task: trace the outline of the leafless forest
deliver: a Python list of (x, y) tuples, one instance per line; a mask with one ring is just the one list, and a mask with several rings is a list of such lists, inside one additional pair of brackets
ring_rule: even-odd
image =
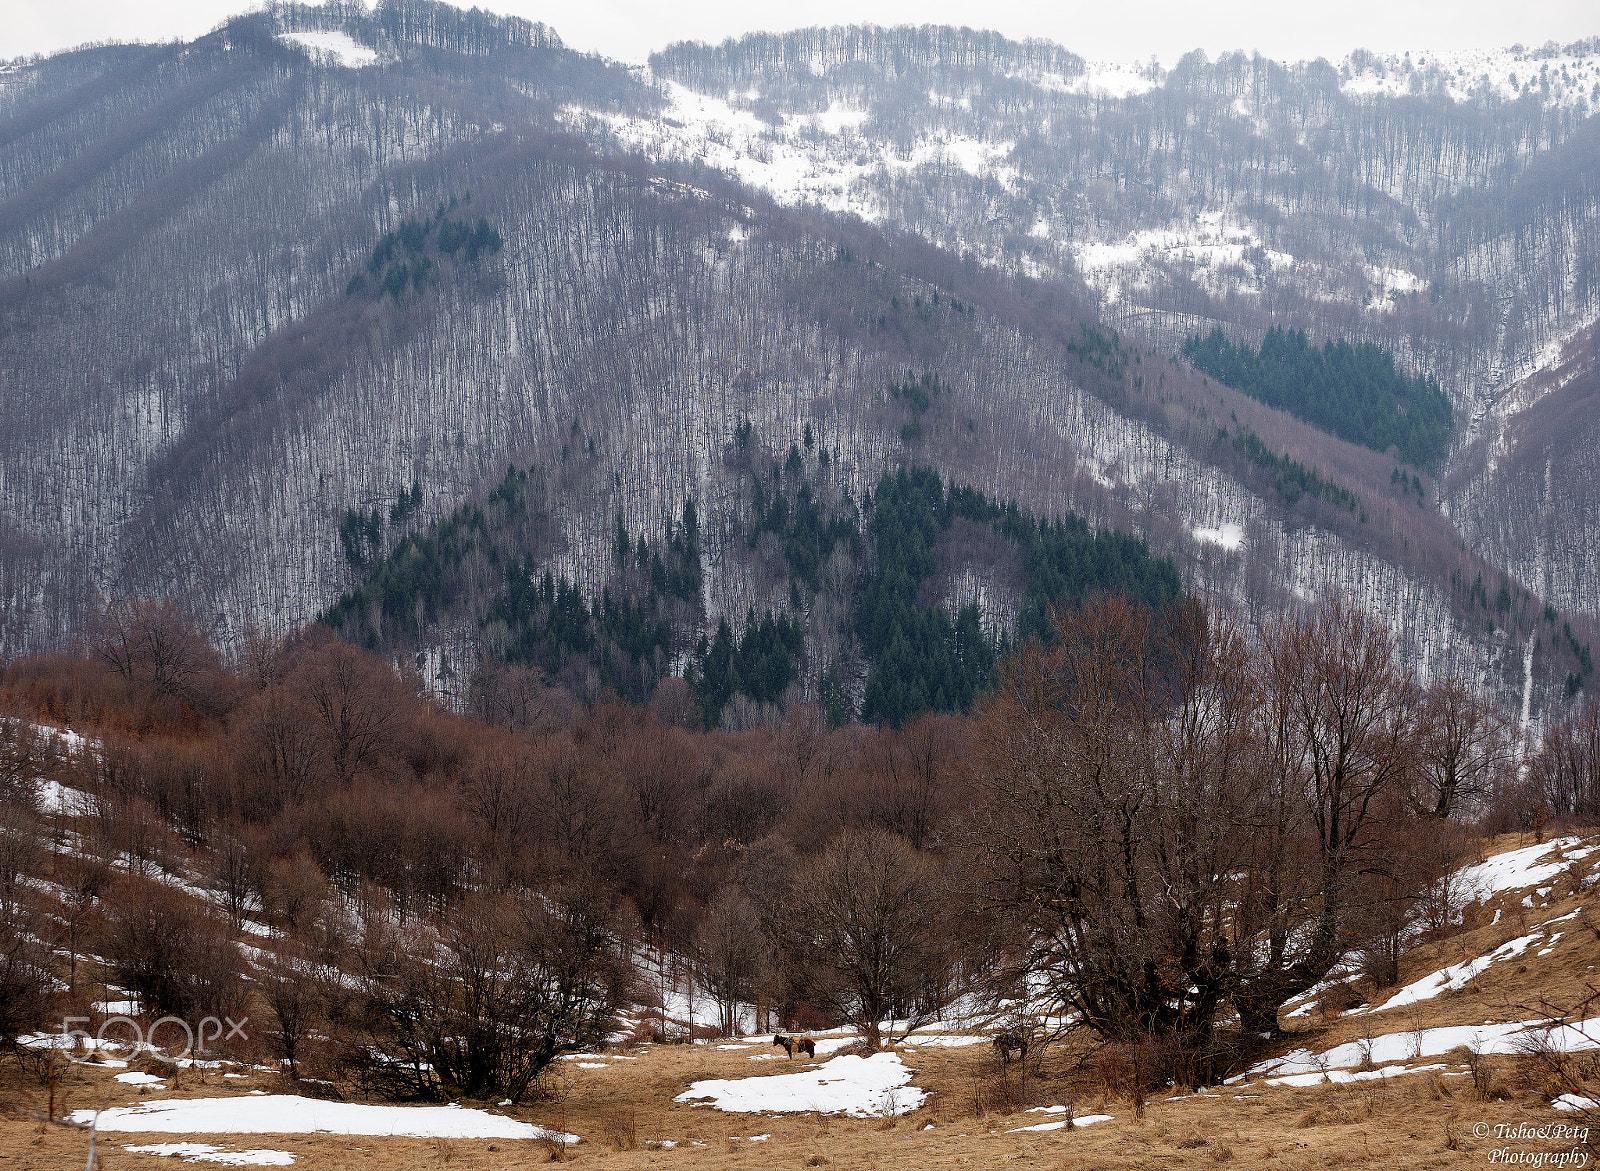
[[(183, 45), (99, 45), (0, 67), (0, 1045), (53, 1092), (57, 1052), (19, 1039), (67, 1015), (253, 1019), (257, 1033), (235, 1053), (300, 1091), (408, 1101), (555, 1102), (558, 1058), (620, 1042), (686, 1040), (713, 1005), (717, 1033), (849, 1027), (873, 1053), (959, 1003), (984, 1007), (1002, 1077), (1039, 1022), (1085, 1030), (1142, 1121), (1146, 1089), (1213, 1085), (1282, 1040), (1284, 1006), (1399, 984), (1410, 953), (1501, 922), (1468, 910), (1459, 877), (1492, 835), (1592, 826), (1600, 815), (1600, 718), (1592, 649), (1600, 630), (1600, 187), (1600, 40), (1483, 55), (1282, 64), (1240, 54), (1111, 68), (1050, 44), (941, 28), (807, 30), (667, 49), (634, 69), (567, 49), (552, 28), (421, 0), (269, 6)], [(1353, 426), (1305, 411), (1306, 385), (1349, 396)]]
[[(64, 646), (108, 597), (173, 598), (225, 646), (294, 629), (362, 582), (340, 524), (408, 503), (371, 541), (374, 558), (487, 493), (510, 466), (540, 468), (553, 502), (538, 565), (594, 597), (607, 585), (614, 524), (659, 545), (691, 497), (703, 518), (700, 630), (754, 611), (801, 621), (812, 653), (797, 699), (813, 698), (829, 664), (859, 702), (867, 668), (837, 636), (846, 590), (792, 593), (781, 564), (750, 542), (750, 465), (776, 466), (802, 439), (816, 491), (860, 502), (884, 472), (917, 463), (1028, 511), (1136, 533), (1177, 563), (1187, 585), (1255, 624), (1334, 589), (1386, 618), (1430, 675), (1465, 675), (1540, 726), (1560, 718), (1581, 680), (1594, 612), (1591, 456), (1595, 225), (1591, 99), (1578, 77), (1592, 44), (1529, 50), (1516, 97), (1410, 61), (1285, 66), (1237, 55), (1145, 70), (1120, 94), (1094, 88), (1089, 66), (1065, 49), (951, 30), (831, 30), (665, 50), (644, 74), (568, 50), (544, 27), (409, 1), (375, 8), (274, 6), (187, 45), (91, 47), (0, 71), (0, 638), (10, 654)], [(1440, 467), (1401, 468), (1201, 377), (1172, 355), (1186, 334), (1217, 323), (1248, 340), (1272, 321), (1382, 345), (1443, 384), (1455, 407), (1455, 440)], [(718, 171), (717, 141), (683, 139), (683, 93), (711, 96), (757, 127), (742, 147), (754, 163), (797, 148), (845, 166), (843, 216), (771, 187), (759, 170)], [(991, 637), (1014, 633), (1018, 584), (984, 549), (945, 548), (932, 590), (951, 610), (974, 602)], [(434, 691), (460, 706), (483, 645), (480, 628), (458, 614), (389, 649), (420, 664)], [(1354, 510), (1288, 498), (1237, 447), (1246, 430), (1360, 502)], [(423, 224), (428, 272), (384, 270), (357, 291), (380, 244)], [(440, 248), (438, 216), (491, 225), (504, 246), (474, 259)], [(366, 57), (342, 62), (292, 39), (304, 31), (340, 32)], [(914, 412), (890, 392), (908, 374), (946, 389)], [(1351, 75), (1404, 78), (1403, 92), (1366, 95), (1345, 88)], [(836, 586), (871, 566), (837, 563)]]
[[(1377, 988), (1392, 986), (1402, 952), (1454, 927), (1461, 899), (1448, 880), (1481, 832), (1553, 827), (1600, 812), (1600, 743), (1594, 711), (1552, 727), (1521, 772), (1517, 726), (1461, 680), (1422, 685), (1382, 623), (1338, 602), (1271, 623), (1258, 643), (1216, 610), (1185, 600), (1162, 615), (1110, 595), (1054, 617), (1055, 644), (1020, 651), (974, 717), (925, 716), (896, 729), (828, 728), (817, 707), (796, 704), (778, 727), (706, 732), (681, 686), (662, 685), (649, 708), (578, 703), (527, 671), (486, 670), (474, 682), (474, 714), (443, 712), (412, 675), (315, 627), (290, 639), (253, 638), (232, 669), (171, 604), (118, 605), (98, 618), (81, 653), (19, 658), (3, 675), (0, 1044), (125, 988), (150, 1016), (251, 1016), (256, 1054), (282, 1062), (288, 1079), (328, 1078), (391, 1098), (540, 1097), (553, 1058), (613, 1034), (618, 1011), (672, 991), (705, 998), (730, 1032), (741, 1005), (784, 1025), (854, 1024), (875, 1050), (885, 1019), (909, 1030), (962, 995), (1002, 1003), (1025, 987), (1069, 1008), (1111, 1046), (1136, 1046), (1148, 1084), (1205, 1084), (1232, 1071), (1278, 1028), (1277, 1009), (1320, 982), (1348, 954)], [(32, 721), (82, 728), (88, 739), (63, 741)], [(263, 938), (244, 953), (231, 940), (244, 930)]]

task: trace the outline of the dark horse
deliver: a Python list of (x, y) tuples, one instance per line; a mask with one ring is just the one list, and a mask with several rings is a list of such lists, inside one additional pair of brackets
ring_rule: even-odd
[(1006, 1031), (995, 1036), (992, 1043), (1003, 1063), (1009, 1063), (1013, 1052), (1025, 1059), (1027, 1054), (1027, 1040), (1024, 1035), (1013, 1031)]
[(795, 1038), (790, 1037), (775, 1033), (772, 1044), (776, 1047), (780, 1047), (785, 1049), (787, 1055), (792, 1059), (797, 1043)]

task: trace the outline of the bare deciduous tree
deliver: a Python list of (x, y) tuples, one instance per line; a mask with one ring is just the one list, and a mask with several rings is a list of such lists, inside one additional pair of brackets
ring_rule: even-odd
[(183, 893), (130, 878), (107, 896), (107, 921), (99, 948), (116, 980), (138, 998), (145, 1011), (158, 1015), (173, 1014), (195, 1022), (204, 1016), (235, 1012), (242, 992), (240, 981), (243, 959), (222, 920)]
[(367, 1037), (376, 1046), (359, 1054), (368, 1079), (379, 1089), (405, 1098), (494, 1093), (520, 1101), (546, 1067), (564, 1052), (604, 1043), (623, 997), (628, 973), (619, 943), (625, 927), (611, 899), (596, 884), (588, 883), (520, 900), (484, 895), (464, 902), (441, 929), (376, 919), (361, 949)]
[(718, 892), (700, 923), (695, 938), (695, 956), (700, 984), (709, 992), (718, 1006), (722, 1036), (733, 1036), (738, 1032), (740, 1004), (754, 1004), (773, 957), (754, 907), (738, 888), (730, 887)]
[(871, 1051), (882, 1047), (886, 1021), (894, 1038), (933, 1018), (943, 1005), (938, 995), (944, 955), (937, 928), (944, 899), (936, 865), (898, 836), (884, 831), (846, 829), (799, 875), (795, 887), (795, 934), (789, 959), (806, 967), (811, 995), (858, 1031)]
[(313, 716), (325, 767), (334, 779), (347, 784), (361, 772), (378, 767), (393, 749), (393, 735), (398, 717), (399, 679), (378, 662), (349, 644), (331, 639), (308, 654), (297, 667), (294, 686)]
[[(1383, 847), (1396, 839), (1380, 832), (1384, 815), (1396, 809), (1414, 774), (1420, 696), (1413, 674), (1397, 662), (1394, 638), (1380, 621), (1335, 598), (1304, 618), (1283, 619), (1267, 634), (1266, 687), (1270, 697), (1266, 783), (1272, 811), (1252, 872), (1253, 888), (1242, 901), (1235, 1000), (1246, 1032), (1277, 1034), (1277, 1010), (1287, 999), (1320, 981), (1351, 942), (1347, 935), (1357, 873), (1390, 865)], [(1296, 880), (1281, 881), (1297, 869)], [(1257, 873), (1269, 881), (1255, 885)]]
[(174, 601), (126, 597), (107, 601), (89, 628), (89, 644), (93, 654), (130, 682), (147, 685), (157, 697), (169, 696), (197, 706), (205, 704), (203, 677), (216, 674), (220, 665), (217, 655), (195, 623)]
[(36, 727), (21, 710), (0, 709), (0, 802), (33, 808), (37, 799), (37, 788), (39, 779), (48, 774), (59, 761), (60, 755), (53, 737)]
[(1573, 715), (1549, 728), (1530, 764), (1530, 777), (1539, 795), (1553, 814), (1591, 816), (1600, 813), (1600, 704), (1589, 702)]
[(1403, 805), (1416, 729), (1417, 691), (1382, 626), (1336, 602), (1269, 630), (1264, 647), (1252, 653), (1240, 634), (1196, 602), (1181, 603), (1159, 617), (1111, 597), (1056, 616), (1057, 645), (1023, 650), (979, 720), (984, 801), (975, 829), (980, 901), (1009, 932), (1001, 944), (1011, 972), (1045, 978), (1057, 998), (1103, 1035), (1159, 1050), (1189, 1065), (1168, 1075), (1207, 1078), (1216, 1073), (1214, 1024), (1230, 1002), (1248, 1033), (1274, 1032), (1279, 1005), (1322, 978), (1352, 941), (1360, 897), (1379, 898), (1356, 877), (1381, 871), (1411, 881), (1396, 863), (1396, 838), (1378, 832)]
[(1453, 676), (1429, 686), (1423, 701), (1417, 757), (1417, 784), (1413, 798), (1422, 809), (1441, 819), (1448, 818), (1465, 804), (1473, 807), (1485, 798), (1496, 778), (1513, 762), (1515, 746), (1511, 729), (1477, 688)]
[(19, 1037), (44, 1027), (55, 1005), (54, 981), (48, 945), (42, 941), (39, 932), (49, 930), (44, 918), (27, 908), (0, 915), (0, 1048), (14, 1048)]

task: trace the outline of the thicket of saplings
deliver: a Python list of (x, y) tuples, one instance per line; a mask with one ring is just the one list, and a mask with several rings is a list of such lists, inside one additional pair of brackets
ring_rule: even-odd
[[(1246, 633), (1191, 599), (1157, 613), (1105, 595), (1055, 615), (1052, 636), (1015, 652), (973, 717), (927, 716), (898, 729), (828, 725), (813, 708), (750, 732), (704, 731), (692, 695), (668, 681), (647, 708), (603, 702), (581, 707), (522, 668), (484, 667), (474, 684), (475, 714), (449, 714), (425, 697), (417, 679), (313, 626), (283, 640), (253, 639), (228, 666), (171, 605), (131, 601), (108, 606), (81, 651), (20, 659), (5, 668), (0, 849), (0, 1037), (21, 1058), (18, 1035), (47, 1028), (130, 993), (147, 1018), (249, 1017), (249, 1055), (322, 1092), (528, 1100), (546, 1089), (559, 1053), (616, 1037), (618, 1009), (686, 995), (721, 1028), (854, 1026), (867, 1048), (890, 1042), (964, 993), (1015, 999), (1025, 984), (1076, 1015), (1099, 1056), (1136, 1084), (1201, 1083), (1227, 1073), (1277, 1029), (1277, 1009), (1354, 951), (1373, 985), (1392, 983), (1417, 921), (1433, 936), (1459, 928), (1461, 906), (1446, 877), (1479, 833), (1592, 815), (1600, 798), (1600, 736), (1594, 707), (1553, 728), (1518, 781), (1514, 729), (1460, 682), (1420, 686), (1381, 624), (1338, 603)], [(678, 1008), (630, 1018), (633, 1038), (682, 1039)], [(92, 750), (65, 753), (30, 722), (84, 731)]]

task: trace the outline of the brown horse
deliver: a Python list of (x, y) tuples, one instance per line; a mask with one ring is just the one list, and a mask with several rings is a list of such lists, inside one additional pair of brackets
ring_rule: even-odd
[(814, 1041), (810, 1038), (795, 1038), (793, 1041), (796, 1048), (805, 1055), (814, 1059), (816, 1054), (816, 1049)]

